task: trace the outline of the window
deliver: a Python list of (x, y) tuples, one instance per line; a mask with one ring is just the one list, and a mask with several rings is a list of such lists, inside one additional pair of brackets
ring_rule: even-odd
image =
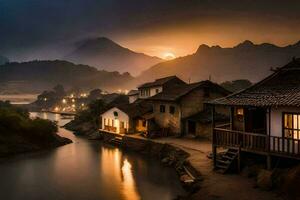
[(169, 109), (170, 114), (175, 114), (175, 107), (174, 106), (170, 106)]
[(147, 123), (147, 121), (145, 120), (142, 121), (142, 126), (145, 127), (146, 127)]
[(117, 111), (113, 111), (115, 112), (113, 113), (115, 117), (118, 117), (118, 112)]
[(286, 113), (284, 113), (284, 128), (283, 126), (284, 133), (284, 137), (287, 138), (300, 139), (300, 114)]
[(120, 128), (125, 128), (125, 124), (122, 120), (120, 123)]
[(160, 93), (159, 92), (159, 89), (156, 89), (156, 94)]
[(107, 122), (105, 117), (104, 120), (104, 125), (107, 125)]
[(242, 116), (244, 115), (244, 109), (242, 108), (238, 108), (237, 111), (237, 115)]
[(160, 105), (160, 111), (161, 113), (165, 113), (165, 105)]

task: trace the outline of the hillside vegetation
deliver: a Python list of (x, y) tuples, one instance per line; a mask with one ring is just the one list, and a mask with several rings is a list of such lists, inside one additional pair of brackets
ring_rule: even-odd
[(63, 138), (56, 134), (58, 130), (56, 123), (51, 121), (37, 118), (35, 119), (31, 119), (28, 112), (22, 109), (14, 107), (7, 102), (0, 101), (0, 157), (4, 157), (10, 155), (18, 153), (37, 150), (54, 147), (66, 144), (71, 142), (69, 139)]

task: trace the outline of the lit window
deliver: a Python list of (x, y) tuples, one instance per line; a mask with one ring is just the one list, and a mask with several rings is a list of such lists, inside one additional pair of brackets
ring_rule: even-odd
[(300, 114), (286, 113), (284, 115), (284, 122), (283, 126), (284, 132), (284, 137), (288, 138), (299, 139), (300, 139)]
[(238, 108), (237, 111), (237, 115), (243, 116), (244, 114), (244, 109), (242, 108)]

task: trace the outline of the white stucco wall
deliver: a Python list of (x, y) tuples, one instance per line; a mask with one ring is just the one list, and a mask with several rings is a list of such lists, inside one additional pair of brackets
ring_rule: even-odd
[[(126, 129), (128, 130), (129, 126), (129, 119), (128, 115), (119, 109), (115, 107), (113, 108), (112, 108), (101, 115), (102, 121), (102, 128), (100, 129), (104, 130), (104, 125), (105, 127), (104, 120), (104, 119), (109, 120), (107, 119), (113, 120), (115, 121), (114, 126), (117, 130), (117, 133), (120, 133), (120, 125), (119, 125), (121, 121), (123, 121)], [(118, 114), (118, 116), (114, 116), (114, 112), (117, 112)]]
[[(276, 108), (272, 108), (271, 111), (271, 128), (270, 135), (273, 136), (279, 137), (281, 138), (277, 138), (273, 141), (271, 137), (270, 141), (270, 146), (271, 150), (276, 151), (293, 152), (293, 146), (294, 148), (294, 153), (298, 153), (299, 154), (298, 142), (294, 142), (291, 140), (284, 139), (283, 134), (283, 113), (287, 112), (294, 113), (300, 113), (300, 108), (294, 107), (280, 107)], [(269, 124), (268, 126), (269, 121), (268, 116), (267, 114), (267, 129), (269, 129)], [(284, 145), (284, 149), (283, 151), (283, 147)], [(288, 151), (288, 147), (289, 145), (289, 149)]]
[[(294, 107), (280, 107), (276, 108), (272, 108), (271, 111), (271, 136), (283, 137), (281, 136), (283, 135), (282, 130), (283, 124), (282, 119), (283, 113), (288, 112), (296, 113), (300, 113), (300, 108)], [(267, 114), (267, 124), (269, 123), (268, 116)], [(267, 126), (267, 130), (269, 127), (270, 126)]]
[(133, 103), (134, 102), (138, 99), (139, 95), (138, 93), (137, 95), (133, 95), (129, 96), (129, 103)]
[[(157, 86), (159, 87), (154, 87), (148, 88), (150, 91), (150, 95), (151, 96), (147, 95), (142, 96), (142, 93), (140, 89), (139, 91), (139, 98), (143, 99), (151, 97), (163, 91), (163, 87), (161, 86)], [(158, 90), (158, 92), (155, 91)], [(147, 89), (142, 89), (145, 90)]]

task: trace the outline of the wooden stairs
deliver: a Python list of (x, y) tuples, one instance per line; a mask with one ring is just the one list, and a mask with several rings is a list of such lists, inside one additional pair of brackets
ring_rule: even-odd
[(121, 146), (123, 142), (123, 138), (118, 136), (115, 137), (110, 140), (110, 143), (117, 146)]
[(224, 174), (225, 173), (232, 169), (234, 167), (234, 163), (238, 164), (237, 165), (237, 170), (240, 171), (240, 150), (237, 148), (229, 148), (225, 153), (217, 156), (215, 169), (216, 171)]

